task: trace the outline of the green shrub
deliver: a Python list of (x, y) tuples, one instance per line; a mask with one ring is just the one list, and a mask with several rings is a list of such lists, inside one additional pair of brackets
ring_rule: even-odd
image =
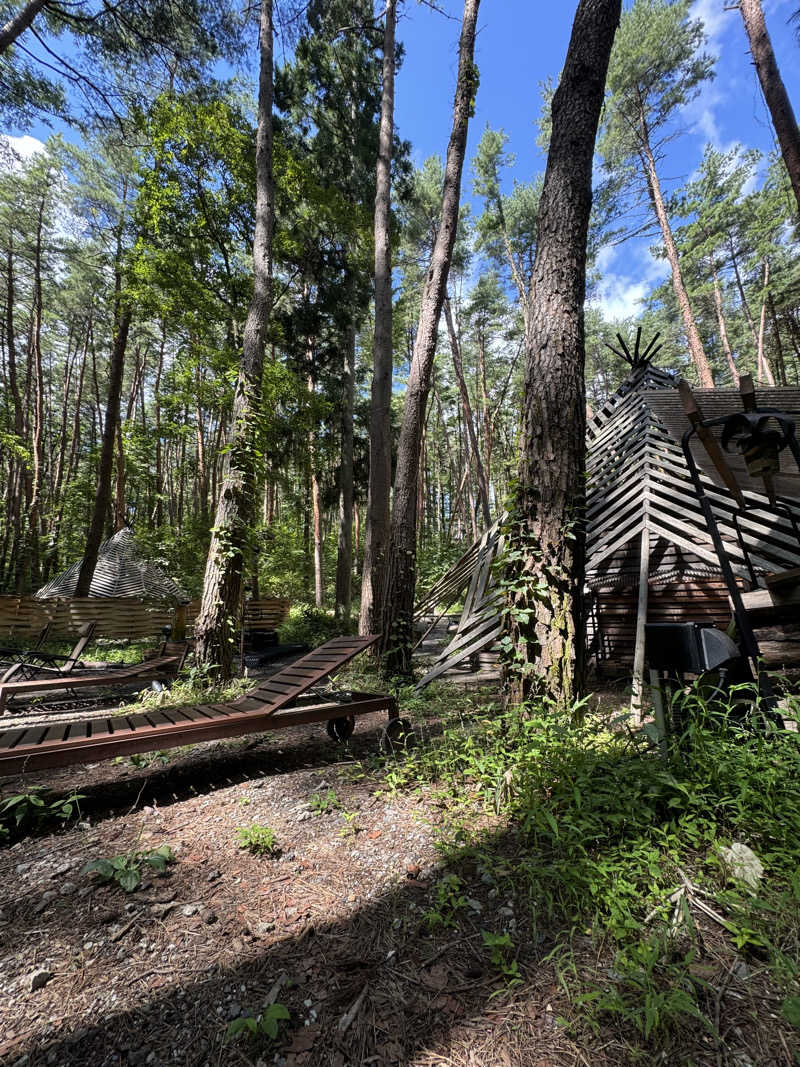
[(227, 1041), (235, 1040), (244, 1035), (251, 1038), (265, 1038), (269, 1041), (274, 1041), (278, 1036), (281, 1022), (290, 1020), (290, 1014), (286, 1006), (280, 1003), (274, 1003), (266, 1006), (258, 1016), (241, 1016), (231, 1021), (226, 1028), (225, 1037)]
[(115, 882), (127, 893), (135, 891), (142, 882), (142, 867), (147, 866), (159, 874), (163, 874), (168, 865), (175, 862), (175, 857), (170, 847), (163, 844), (160, 848), (135, 851), (113, 857), (109, 859), (103, 858), (91, 861), (84, 866), (82, 873), (86, 874), (95, 873), (102, 882)]
[(68, 796), (49, 800), (48, 795), (40, 786), (26, 792), (14, 795), (5, 799), (0, 805), (0, 838), (9, 837), (12, 830), (17, 834), (30, 830), (34, 830), (51, 821), (65, 822), (71, 819), (80, 817), (80, 802), (85, 796), (74, 792)]
[(245, 849), (256, 855), (276, 855), (279, 851), (275, 831), (270, 827), (254, 823), (245, 827), (238, 827), (236, 831), (240, 848)]

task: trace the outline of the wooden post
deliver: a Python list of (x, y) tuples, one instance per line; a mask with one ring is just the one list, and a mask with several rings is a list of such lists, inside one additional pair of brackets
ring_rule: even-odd
[(183, 641), (186, 637), (186, 628), (187, 608), (186, 604), (180, 604), (176, 607), (175, 616), (175, 620), (172, 635), (172, 640), (177, 641)]
[(642, 704), (644, 677), (645, 625), (647, 617), (650, 544), (650, 535), (646, 501), (641, 536), (640, 563), (637, 613), (631, 705), (631, 713), (634, 725), (640, 725), (642, 716)]

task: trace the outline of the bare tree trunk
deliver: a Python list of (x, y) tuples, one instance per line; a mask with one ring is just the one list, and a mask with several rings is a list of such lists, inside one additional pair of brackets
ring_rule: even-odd
[(43, 444), (44, 422), (44, 387), (41, 344), (41, 334), (43, 306), (42, 300), (41, 259), (43, 217), (45, 202), (43, 197), (39, 204), (34, 255), (34, 289), (31, 332), (31, 352), (34, 396), (32, 453), (33, 467), (30, 498), (28, 509), (28, 533), (26, 539), (26, 576), (32, 588), (38, 585), (40, 574), (40, 562), (39, 525), (41, 509), (44, 455)]
[(29, 28), (37, 14), (45, 7), (47, 0), (31, 0), (14, 16), (5, 23), (0, 30), (0, 56), (13, 45), (16, 40), (25, 30)]
[(83, 558), (74, 594), (78, 597), (87, 597), (89, 593), (100, 546), (103, 539), (103, 527), (111, 498), (112, 484), (112, 472), (117, 429), (120, 413), (120, 401), (126, 348), (132, 316), (131, 305), (124, 303), (114, 341), (109, 371), (108, 395), (103, 430), (97, 489)]
[(381, 111), (377, 165), (374, 225), (375, 257), (374, 261), (375, 313), (370, 422), (370, 460), (359, 627), (360, 634), (378, 633), (383, 630), (382, 600), (388, 550), (390, 521), (391, 459), (391, 400), (393, 363), (392, 342), (392, 295), (390, 221), (390, 188), (393, 133), (396, 0), (387, 0), (384, 31)]
[(772, 324), (772, 330), (776, 352), (775, 369), (776, 378), (779, 385), (784, 387), (788, 384), (786, 373), (786, 369), (778, 319), (773, 298), (771, 292), (767, 296)]
[(449, 297), (445, 296), (443, 307), (449, 337), (454, 369), (461, 398), (464, 420), (471, 446), (484, 522), (487, 529), (491, 524), (491, 515), (489, 501), (489, 491), (487, 478), (476, 433), (473, 414), (464, 375), (459, 341), (455, 329)]
[(757, 378), (762, 381), (766, 380), (768, 385), (774, 387), (775, 380), (764, 352), (764, 346), (767, 300), (769, 280), (769, 261), (764, 260), (764, 278), (757, 348)]
[(672, 275), (673, 288), (685, 328), (691, 357), (698, 374), (700, 387), (713, 388), (714, 384), (712, 375), (699, 333), (683, 278), (677, 251), (665, 205), (654, 158), (649, 142), (649, 135), (643, 114), (641, 118), (642, 160), (646, 174), (653, 207), (660, 227)]
[(354, 322), (348, 326), (345, 349), (341, 427), (341, 459), (339, 475), (340, 488), (339, 497), (339, 523), (335, 599), (335, 615), (349, 628), (352, 594), (354, 473), (353, 468), (353, 423), (356, 331)]
[(233, 635), (239, 611), (243, 569), (255, 499), (256, 458), (254, 445), (255, 425), (261, 398), (261, 385), (267, 329), (272, 300), (272, 237), (274, 217), (274, 197), (272, 166), (273, 31), (272, 0), (261, 0), (259, 41), (260, 55), (256, 149), (256, 203), (253, 253), (254, 287), (244, 331), (242, 356), (234, 399), (231, 435), (206, 568), (201, 609), (195, 625), (196, 658), (207, 664), (217, 664), (223, 677), (229, 677), (232, 671), (234, 646)]
[(800, 213), (800, 131), (783, 81), (777, 64), (766, 25), (760, 0), (740, 0), (739, 6), (759, 80), (772, 120)]
[(732, 377), (734, 385), (738, 387), (739, 383), (739, 373), (734, 360), (728, 337), (722, 302), (718, 273), (716, 269), (712, 263), (712, 271), (714, 300), (721, 342)]
[(159, 355), (153, 389), (155, 445), (155, 506), (153, 510), (155, 525), (159, 528), (163, 522), (163, 501), (164, 487), (163, 458), (161, 434), (160, 386), (164, 363), (164, 355), (166, 343), (166, 324), (162, 321), (161, 341), (159, 348)]
[(729, 232), (728, 237), (728, 245), (731, 257), (731, 261), (743, 311), (749, 328), (754, 347), (757, 348), (758, 341), (756, 328), (747, 298), (739, 269), (738, 261), (732, 236)]
[(550, 696), (560, 706), (570, 706), (582, 687), (583, 647), (582, 598), (585, 536), (583, 518), (585, 456), (584, 315), (587, 235), (592, 199), (592, 159), (611, 49), (621, 10), (621, 0), (580, 0), (560, 82), (552, 100), (552, 133), (540, 206), (538, 240), (533, 274), (530, 336), (527, 340), (516, 508), (511, 524), (506, 625), (511, 644), (507, 661), (510, 700), (519, 703), (530, 695)]
[(479, 0), (465, 0), (459, 48), (459, 62), (453, 113), (453, 123), (446, 159), (441, 216), (422, 295), (417, 331), (406, 391), (395, 478), (384, 616), (383, 647), (387, 653), (386, 668), (389, 673), (409, 676), (411, 671), (412, 628), (416, 573), (416, 502), (420, 448), (441, 310), (444, 299), (458, 222), (461, 180), (469, 119), (472, 113), (479, 75), (473, 60)]
[[(314, 570), (315, 606), (321, 609), (324, 605), (323, 539), (322, 526), (321, 497), (317, 466), (317, 453), (314, 427), (308, 431), (308, 459), (311, 494)], [(314, 391), (313, 379), (309, 376), (308, 383), (308, 390), (311, 395)]]

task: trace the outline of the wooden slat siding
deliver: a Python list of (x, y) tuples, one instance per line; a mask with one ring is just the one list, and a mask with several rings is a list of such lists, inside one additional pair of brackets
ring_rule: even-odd
[(503, 597), (494, 585), (492, 578), (492, 568), (498, 553), (502, 551), (503, 539), (499, 522), (496, 527), (486, 533), (481, 541), (465, 599), (463, 611), (454, 635), (416, 687), (417, 692), (451, 669), (466, 661), (473, 655), (494, 643), (502, 630), (502, 617)]
[[(158, 566), (140, 557), (137, 552), (132, 531), (125, 527), (100, 545), (89, 596), (93, 599), (100, 598), (131, 598), (168, 600), (179, 604), (187, 599), (183, 590)], [(73, 564), (38, 591), (37, 597), (44, 600), (53, 598), (74, 596), (82, 560), (78, 559)]]
[[(254, 709), (252, 693), (225, 705), (202, 705), (192, 711), (207, 711), (214, 716), (208, 720), (196, 719), (187, 713), (183, 721), (173, 722), (166, 714), (168, 710), (181, 712), (181, 708), (150, 711), (124, 717), (130, 730), (95, 734), (92, 727), (95, 721), (103, 726), (107, 719), (85, 720), (76, 724), (65, 724), (74, 732), (80, 729), (82, 737), (59, 738), (56, 734), (60, 724), (24, 731), (11, 747), (0, 749), (0, 775), (16, 773), (21, 770), (57, 766), (108, 758), (115, 755), (194, 743), (199, 741), (263, 731), (292, 722), (322, 721), (341, 708), (344, 715), (382, 709), (396, 715), (394, 698), (377, 696), (352, 704), (324, 703), (301, 709), (289, 709), (286, 705), (379, 640), (376, 636), (337, 638), (298, 662), (314, 664), (312, 678), (287, 685), (284, 694), (269, 701), (257, 700)], [(335, 653), (335, 661), (331, 667), (331, 653)], [(282, 671), (273, 677), (280, 681)]]
[[(85, 622), (97, 620), (97, 636), (115, 639), (127, 639), (158, 638), (164, 627), (175, 623), (175, 607), (164, 601), (97, 597), (41, 600), (35, 597), (0, 596), (0, 640), (9, 636), (21, 637), (37, 634), (46, 624), (50, 623), (50, 637), (73, 635)], [(248, 629), (262, 631), (273, 630), (288, 619), (291, 602), (284, 598), (266, 598), (249, 602), (245, 603), (245, 624)], [(199, 611), (200, 601), (196, 600), (187, 605), (187, 623), (193, 623)]]
[[(597, 589), (608, 559), (617, 555), (626, 545), (638, 544), (646, 500), (651, 532), (695, 554), (708, 564), (708, 570), (719, 574), (719, 565), (693, 488), (679, 440), (688, 424), (673, 380), (648, 368), (636, 368), (617, 394), (606, 403), (587, 427), (587, 521), (587, 577), (589, 585)], [(766, 571), (784, 570), (800, 564), (800, 553), (788, 520), (772, 514), (760, 483), (744, 480), (747, 501), (758, 506), (742, 520), (743, 535), (755, 565)], [(745, 577), (747, 573), (732, 521), (733, 503), (715, 481), (715, 472), (702, 473), (703, 486), (710, 498), (737, 574)], [(697, 393), (699, 401), (714, 403), (705, 414), (742, 409), (738, 391), (716, 391), (712, 394)], [(800, 390), (758, 390), (758, 403), (781, 408), (800, 406)], [(794, 496), (800, 499), (800, 477), (785, 477), (783, 488), (794, 484)], [(790, 504), (800, 517), (800, 501), (792, 500)]]
[[(721, 579), (650, 586), (648, 602), (648, 622), (709, 622), (721, 629), (725, 629), (730, 621), (731, 614), (727, 599), (727, 588)], [(613, 666), (630, 670), (633, 662), (635, 639), (635, 625), (636, 589), (597, 590), (597, 611), (599, 618), (600, 663), (604, 667)]]
[[(262, 598), (258, 600), (245, 601), (245, 626), (247, 630), (263, 632), (274, 630), (287, 620), (291, 606), (291, 600), (284, 598)], [(186, 605), (186, 620), (188, 626), (193, 627), (200, 610), (201, 601), (197, 599)]]

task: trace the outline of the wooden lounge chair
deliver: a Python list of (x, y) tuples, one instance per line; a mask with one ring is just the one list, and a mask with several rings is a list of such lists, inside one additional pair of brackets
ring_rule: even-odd
[(77, 640), (71, 651), (65, 656), (37, 651), (30, 654), (24, 659), (19, 659), (10, 666), (0, 678), (0, 687), (9, 682), (18, 683), (44, 675), (63, 677), (67, 677), (81, 665), (81, 657), (93, 639), (96, 623), (92, 621), (87, 623), (79, 630)]
[(9, 710), (9, 706), (23, 698), (33, 696), (44, 697), (64, 694), (76, 699), (90, 688), (117, 689), (141, 683), (167, 682), (176, 677), (184, 663), (189, 643), (165, 640), (160, 650), (154, 657), (129, 665), (122, 665), (111, 663), (98, 663), (90, 665), (79, 664), (71, 666), (69, 670), (41, 667), (31, 676), (21, 679), (10, 671), (0, 680), (0, 715)]
[(329, 735), (340, 741), (351, 735), (356, 715), (382, 710), (388, 714), (386, 733), (390, 743), (396, 743), (411, 732), (408, 724), (399, 717), (395, 697), (358, 692), (323, 694), (309, 692), (378, 640), (377, 636), (335, 638), (259, 684), (252, 692), (229, 703), (168, 708), (124, 715), (17, 728), (0, 732), (0, 777), (39, 769), (98, 761), (124, 755), (273, 730), (303, 723), (327, 722)]

